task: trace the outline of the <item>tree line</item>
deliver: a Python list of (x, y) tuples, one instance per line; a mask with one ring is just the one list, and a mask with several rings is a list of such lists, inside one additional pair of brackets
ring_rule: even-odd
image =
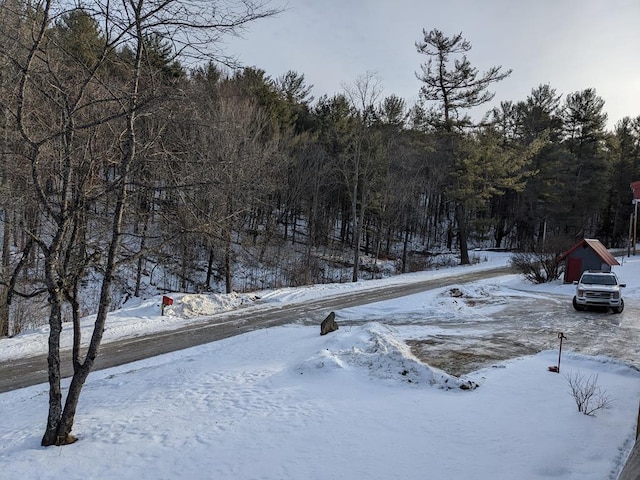
[[(470, 112), (493, 100), (491, 90), (511, 72), (495, 66), (482, 73), (465, 57), (472, 45), (460, 33), (449, 36), (436, 29), (425, 31), (415, 46), (425, 63), (419, 64), (420, 100), (412, 105), (395, 95), (383, 96), (378, 77), (368, 72), (346, 86), (343, 93), (314, 99), (303, 74), (291, 70), (274, 79), (258, 67), (240, 68), (217, 47), (221, 38), (275, 12), (264, 2), (246, 0), (237, 4), (181, 0), (112, 2), (100, 0), (76, 9), (56, 1), (0, 0), (0, 121), (2, 249), (0, 295), (0, 333), (8, 335), (20, 316), (29, 316), (28, 306), (44, 301), (51, 330), (49, 346), (50, 415), (43, 445), (69, 443), (77, 397), (97, 354), (107, 314), (116, 291), (139, 297), (144, 284), (171, 277), (168, 289), (186, 291), (254, 289), (328, 281), (327, 264), (337, 261), (349, 266), (352, 282), (362, 277), (362, 258), (397, 258), (400, 273), (411, 270), (418, 253), (455, 248), (463, 265), (471, 261), (467, 247), (478, 245), (523, 250), (545, 249), (556, 239), (599, 238), (611, 247), (626, 243), (632, 206), (629, 183), (640, 178), (640, 117), (620, 119), (613, 131), (607, 131), (604, 102), (591, 87), (564, 96), (549, 85), (535, 86), (526, 99), (502, 103), (475, 122)], [(63, 410), (59, 382), (59, 340), (63, 320), (75, 325), (71, 400)], [(97, 279), (97, 320), (89, 351), (81, 358), (79, 322), (87, 310), (87, 287)], [(238, 264), (254, 266), (254, 274), (240, 281)]]
[[(603, 100), (590, 88), (563, 96), (549, 85), (538, 85), (525, 100), (501, 103), (480, 121), (472, 121), (470, 113), (494, 98), (489, 89), (511, 73), (496, 66), (481, 74), (465, 56), (472, 46), (460, 33), (449, 37), (439, 30), (424, 31), (415, 48), (426, 60), (419, 66), (420, 100), (413, 105), (394, 95), (384, 96), (376, 74), (365, 73), (337, 95), (314, 99), (303, 75), (292, 70), (274, 79), (258, 68), (225, 68), (226, 57), (188, 67), (190, 58), (200, 56), (206, 42), (178, 43), (182, 27), (167, 20), (185, 2), (168, 2), (169, 8), (153, 12), (152, 4), (142, 3), (141, 15), (161, 13), (161, 18), (138, 33), (140, 43), (134, 46), (125, 20), (103, 25), (108, 5), (57, 11), (42, 25), (42, 8), (55, 8), (55, 2), (32, 3), (22, 0), (3, 0), (1, 91), (3, 114), (1, 129), (3, 218), (2, 278), (9, 298), (35, 296), (46, 291), (46, 256), (59, 257), (67, 263), (56, 276), (79, 282), (89, 272), (97, 272), (107, 249), (104, 235), (117, 207), (122, 209), (122, 249), (118, 248), (117, 263), (128, 268), (122, 287), (135, 297), (152, 269), (173, 280), (166, 288), (188, 292), (223, 287), (225, 291), (326, 281), (322, 251), (343, 251), (355, 282), (361, 274), (361, 253), (378, 258), (398, 258), (401, 273), (412, 269), (412, 252), (457, 248), (462, 264), (469, 263), (468, 244), (523, 250), (540, 249), (550, 239), (600, 238), (608, 246), (623, 246), (627, 240), (631, 210), (629, 183), (639, 177), (638, 152), (640, 118), (623, 118), (612, 132), (607, 131)], [(262, 271), (248, 280), (233, 278), (241, 251)], [(126, 202), (119, 206), (117, 185), (124, 189)], [(132, 156), (123, 172), (120, 158)]]

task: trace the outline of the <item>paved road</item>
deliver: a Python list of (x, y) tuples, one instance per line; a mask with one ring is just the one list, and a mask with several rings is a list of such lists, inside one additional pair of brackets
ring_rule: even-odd
[[(130, 338), (102, 344), (95, 370), (113, 367), (150, 357), (208, 343), (258, 329), (293, 323), (320, 323), (330, 311), (396, 298), (450, 285), (453, 281), (457, 284), (514, 273), (508, 266), (488, 270), (472, 272), (422, 281), (410, 284), (396, 285), (342, 294), (300, 304), (267, 308), (263, 307), (246, 307), (232, 312), (212, 316), (208, 322), (191, 325), (175, 330), (142, 337)], [(41, 383), (47, 381), (47, 364), (45, 354), (6, 362), (0, 365), (0, 393)], [(72, 375), (70, 350), (61, 352), (63, 377)]]

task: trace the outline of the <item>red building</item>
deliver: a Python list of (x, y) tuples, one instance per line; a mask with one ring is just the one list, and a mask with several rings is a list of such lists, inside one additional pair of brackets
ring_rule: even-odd
[(583, 239), (560, 257), (560, 260), (566, 260), (564, 279), (564, 283), (569, 283), (579, 280), (582, 273), (586, 270), (590, 270), (611, 271), (611, 267), (620, 264), (602, 243), (596, 239)]

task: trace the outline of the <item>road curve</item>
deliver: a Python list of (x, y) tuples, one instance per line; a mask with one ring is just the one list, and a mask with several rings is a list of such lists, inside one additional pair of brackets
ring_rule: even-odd
[[(188, 325), (179, 329), (105, 343), (101, 346), (94, 370), (98, 370), (117, 366), (154, 356), (208, 343), (251, 331), (285, 324), (315, 322), (320, 323), (330, 311), (367, 304), (414, 294), (452, 284), (468, 283), (482, 279), (510, 274), (514, 271), (509, 267), (499, 267), (480, 271), (476, 271), (420, 281), (414, 283), (367, 289), (333, 296), (292, 305), (268, 307), (261, 306), (241, 308), (237, 310), (214, 315), (207, 322)], [(39, 355), (5, 362), (0, 365), (0, 393), (47, 382), (47, 355)], [(62, 376), (67, 377), (72, 375), (71, 356), (70, 350), (63, 350), (61, 354)]]

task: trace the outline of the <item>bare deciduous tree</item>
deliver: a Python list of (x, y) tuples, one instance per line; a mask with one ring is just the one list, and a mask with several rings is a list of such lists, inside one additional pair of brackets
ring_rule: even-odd
[(342, 172), (348, 189), (351, 202), (351, 217), (353, 237), (353, 247), (354, 255), (353, 259), (352, 282), (358, 281), (360, 265), (360, 250), (365, 214), (370, 201), (368, 195), (376, 167), (381, 155), (381, 139), (371, 127), (377, 105), (382, 89), (378, 77), (372, 72), (368, 72), (357, 78), (353, 85), (345, 86), (347, 97), (356, 115), (346, 151)]
[[(215, 56), (216, 41), (223, 35), (232, 34), (257, 19), (274, 14), (263, 2), (246, 1), (220, 4), (195, 0), (167, 0), (162, 2), (134, 0), (124, 2), (96, 1), (84, 11), (99, 25), (98, 48), (91, 56), (82, 55), (59, 40), (53, 26), (76, 10), (68, 11), (68, 3), (44, 0), (32, 5), (31, 14), (24, 17), (31, 22), (32, 42), (24, 45), (25, 58), (12, 57), (20, 72), (13, 98), (12, 111), (21, 139), (20, 151), (29, 168), (33, 193), (38, 202), (43, 229), (28, 233), (44, 259), (44, 277), (50, 305), (48, 367), (50, 392), (48, 421), (41, 445), (61, 445), (74, 442), (75, 438), (71, 433), (80, 393), (97, 357), (111, 301), (111, 288), (118, 266), (125, 216), (128, 212), (131, 174), (139, 157), (141, 142), (138, 131), (141, 117), (155, 93), (153, 81), (147, 81), (143, 75), (149, 59), (149, 39), (156, 35), (170, 40), (177, 55), (187, 58)], [(101, 273), (100, 297), (94, 328), (85, 355), (81, 356), (78, 284), (90, 266)], [(74, 326), (73, 357), (73, 376), (63, 407), (60, 362), (60, 338), (65, 302), (72, 306)], [(96, 199), (109, 197), (104, 212), (109, 225), (101, 251), (88, 251), (86, 233), (88, 214)], [(107, 132), (112, 134), (111, 148), (98, 156), (90, 149), (96, 136)], [(95, 174), (100, 170), (106, 172), (106, 183), (97, 182)], [(96, 158), (104, 159), (105, 165), (97, 165)]]

